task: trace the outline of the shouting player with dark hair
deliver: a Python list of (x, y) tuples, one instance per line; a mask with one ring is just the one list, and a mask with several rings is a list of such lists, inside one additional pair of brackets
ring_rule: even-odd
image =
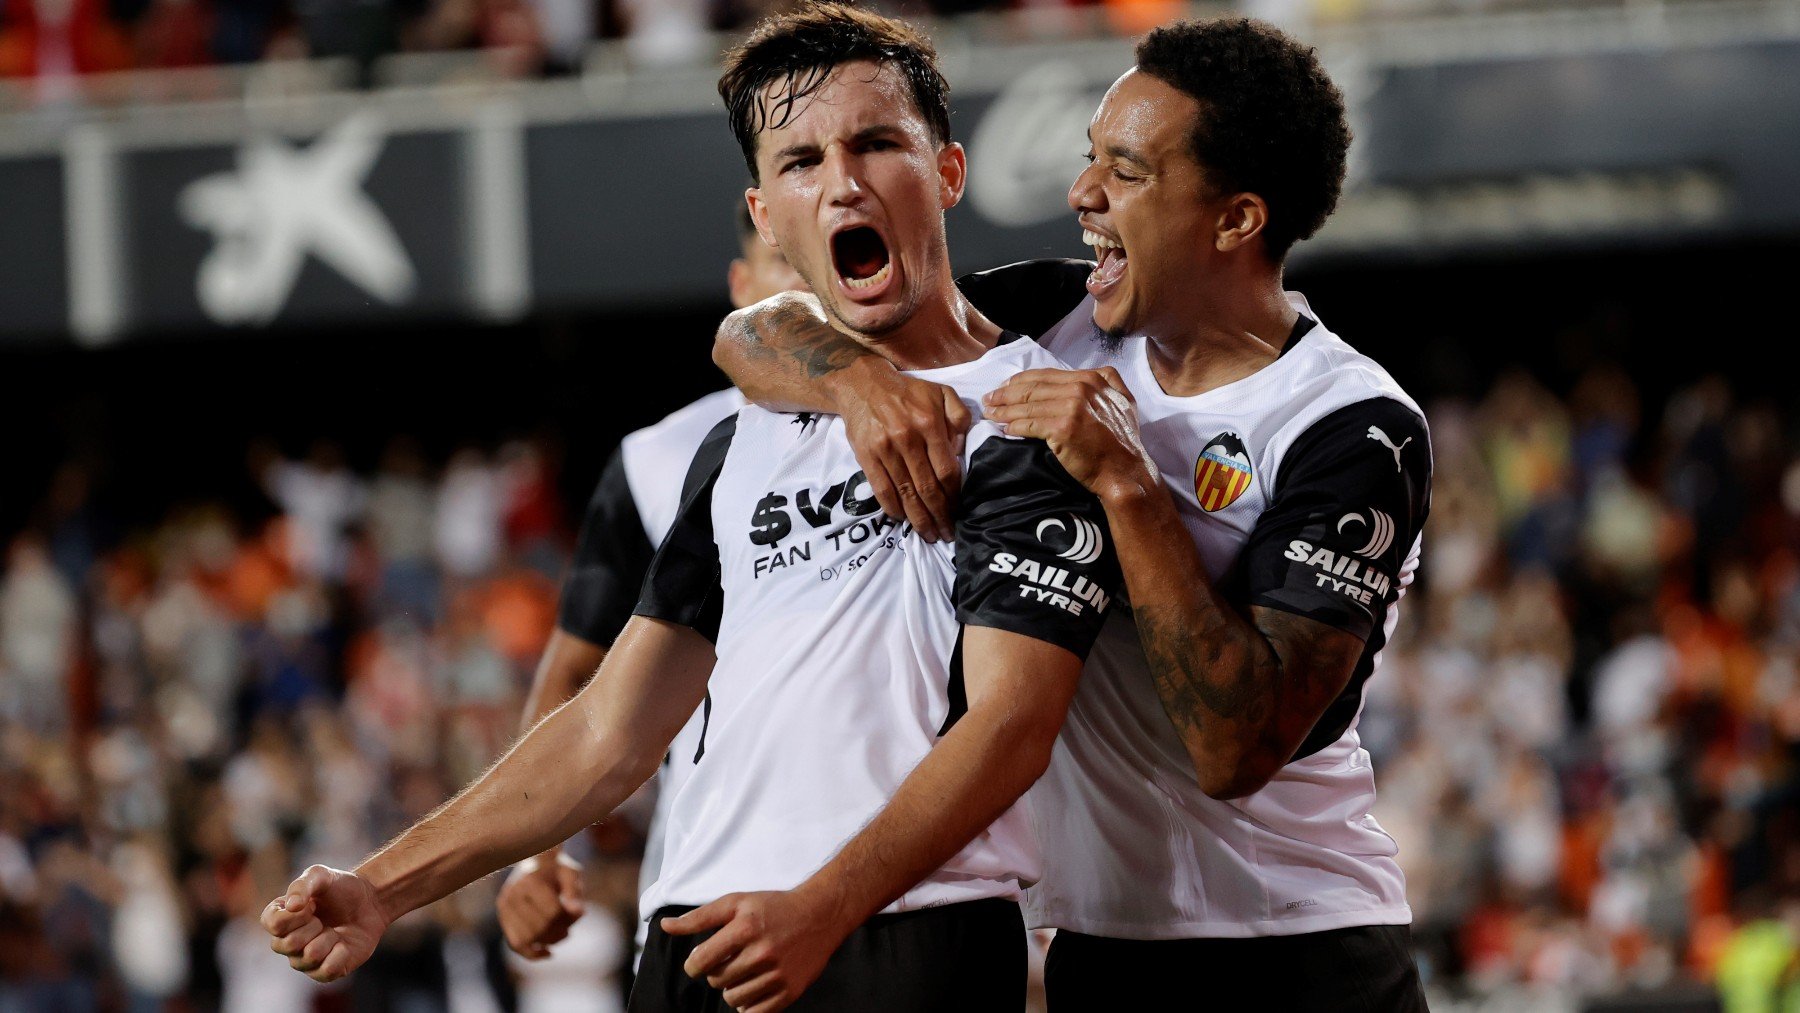
[[(671, 804), (660, 873), (643, 906), (658, 910), (630, 1003), (634, 1010), (838, 1010), (1014, 1010), (1024, 1005), (1025, 941), (1017, 900), (1040, 869), (1023, 793), (1041, 776), (1119, 579), (1098, 501), (1057, 464), (1047, 445), (977, 422), (957, 455), (964, 485), (953, 547), (925, 539), (880, 511), (838, 419), (748, 409), (718, 425), (694, 457), (671, 531), (655, 555), (638, 607), (591, 684), (537, 725), (483, 777), (350, 873), (312, 866), (263, 912), (262, 923), (296, 968), (328, 981), (359, 965), (394, 918), (601, 818), (643, 781), (704, 696), (711, 700), (689, 772)], [(753, 160), (758, 185), (746, 193), (759, 231), (808, 281), (850, 340), (968, 402), (1020, 371), (1063, 365), (1034, 342), (1003, 331), (969, 306), (951, 282), (942, 213), (962, 196), (965, 156), (942, 132), (944, 91), (928, 42), (901, 23), (832, 3), (766, 21), (730, 58), (722, 89)]]
[[(1093, 652), (1048, 774), (1032, 793), (1046, 873), (1029, 898), (1036, 923), (1060, 927), (1045, 969), (1052, 1011), (1183, 1008), (1400, 1011), (1424, 1008), (1406, 929), (1411, 919), (1393, 843), (1371, 816), (1375, 782), (1355, 728), (1363, 694), (1417, 566), (1432, 471), (1424, 416), (1381, 367), (1329, 332), (1299, 295), (1282, 291), (1282, 264), (1291, 245), (1315, 232), (1337, 203), (1349, 140), (1341, 97), (1308, 49), (1256, 21), (1183, 22), (1153, 32), (1137, 47), (1138, 64), (1112, 86), (1090, 124), (1091, 161), (1068, 195), (1097, 263), (1038, 262), (964, 280), (968, 297), (1003, 324), (1042, 312), (1079, 279), (1087, 298), (1041, 340), (1054, 353), (1087, 369), (1021, 373), (987, 399), (987, 413), (1014, 434), (1044, 437), (1062, 464), (1106, 505), (1132, 609), (1116, 611)], [(942, 511), (938, 461), (946, 451), (942, 419), (910, 434), (908, 416), (930, 416), (942, 393), (904, 377), (807, 315), (807, 300), (784, 296), (729, 319), (714, 354), (752, 398), (844, 411), (857, 421), (864, 458), (897, 478), (886, 505), (919, 519)], [(794, 359), (828, 364), (810, 375), (784, 364)]]

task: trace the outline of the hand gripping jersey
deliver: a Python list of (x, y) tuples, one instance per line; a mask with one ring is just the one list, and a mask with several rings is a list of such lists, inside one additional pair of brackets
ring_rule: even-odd
[[(1394, 842), (1370, 815), (1375, 793), (1371, 764), (1355, 730), (1364, 684), (1375, 670), (1419, 561), (1420, 535), (1430, 500), (1431, 450), (1421, 410), (1379, 365), (1328, 331), (1298, 294), (1289, 294), (1302, 319), (1280, 358), (1247, 378), (1194, 397), (1168, 397), (1148, 368), (1144, 338), (1128, 338), (1109, 353), (1092, 321), (1093, 301), (1084, 298), (1040, 343), (1077, 368), (1116, 367), (1136, 399), (1143, 438), (1211, 577), (1232, 601), (1287, 611), (1351, 632), (1367, 642), (1352, 679), (1290, 761), (1263, 790), (1238, 800), (1215, 801), (1200, 791), (1187, 754), (1163, 709), (1128, 612), (1116, 609), (1091, 655), (1048, 773), (1031, 792), (1045, 859), (1044, 877), (1028, 897), (1032, 922), (1115, 938), (1152, 939), (1286, 935), (1348, 926), (1410, 923)], [(985, 314), (1010, 327), (1072, 290), (1091, 263), (1033, 262), (963, 279), (962, 288)]]
[[(1004, 437), (992, 423), (978, 423), (965, 442), (963, 495), (954, 544), (925, 544), (908, 526), (881, 513), (835, 416), (775, 414), (751, 405), (715, 429), (693, 462), (678, 519), (656, 556), (637, 613), (691, 626), (714, 640), (718, 659), (709, 683), (710, 715), (687, 777), (671, 804), (662, 869), (642, 907), (704, 904), (733, 891), (793, 888), (819, 868), (887, 803), (904, 779), (965, 710), (960, 635), (964, 625), (993, 627), (1035, 637), (1084, 657), (1111, 608), (1118, 573), (1098, 503), (1058, 466), (1044, 443)], [(1013, 807), (945, 865), (886, 909), (890, 912), (993, 897), (1015, 898), (1038, 874), (1037, 850), (1023, 804)], [(1030, 340), (1004, 343), (975, 361), (911, 374), (953, 387), (977, 414), (975, 400), (1023, 369), (1062, 365)]]
[[(650, 426), (627, 435), (608, 462), (586, 509), (575, 555), (562, 589), (558, 620), (560, 629), (598, 645), (610, 646), (630, 618), (655, 551), (674, 522), (689, 461), (712, 428), (747, 403), (735, 388), (711, 393)], [(659, 777), (658, 796), (646, 837), (645, 858), (640, 868), (639, 895), (648, 889), (659, 867), (668, 806), (698, 747), (705, 712), (702, 707), (675, 737)], [(645, 925), (640, 920), (638, 944), (641, 950)], [(689, 757), (689, 763), (676, 762), (677, 757)]]

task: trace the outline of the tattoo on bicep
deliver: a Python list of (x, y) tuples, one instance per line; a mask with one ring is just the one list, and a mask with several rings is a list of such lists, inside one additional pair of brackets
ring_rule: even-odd
[(753, 332), (751, 342), (760, 357), (779, 349), (805, 368), (808, 379), (817, 379), (843, 368), (862, 355), (870, 354), (866, 348), (820, 319), (809, 310), (796, 305), (782, 304), (771, 310), (766, 324), (753, 320), (749, 322)]

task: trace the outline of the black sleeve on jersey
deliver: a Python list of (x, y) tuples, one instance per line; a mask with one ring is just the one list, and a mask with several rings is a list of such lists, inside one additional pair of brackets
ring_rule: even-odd
[(722, 612), (721, 562), (713, 530), (711, 506), (714, 489), (735, 431), (737, 417), (734, 413), (717, 424), (699, 446), (684, 482), (680, 506), (674, 522), (649, 567), (634, 614), (689, 626), (716, 643)]
[(1407, 406), (1391, 398), (1378, 397), (1341, 408), (1314, 423), (1291, 446), (1283, 458), (1269, 504), (1252, 531), (1241, 558), (1250, 603), (1304, 616), (1368, 640), (1379, 628), (1395, 595), (1400, 569), (1424, 525), (1430, 502), (1431, 452), (1423, 419)]
[(1022, 262), (964, 276), (957, 280), (958, 288), (982, 314), (1004, 329), (1035, 337), (1041, 336), (1075, 309), (1087, 295), (1085, 283), (1094, 266), (1092, 262), (1066, 259), (1046, 259)]
[(963, 487), (956, 532), (954, 600), (959, 620), (966, 625), (1003, 629), (1055, 644), (1085, 658), (1104, 622), (1113, 597), (1123, 585), (1101, 504), (1065, 471), (1043, 441), (993, 437), (973, 452)]
[(574, 557), (562, 589), (558, 615), (558, 628), (602, 647), (612, 643), (630, 617), (654, 551), (628, 483), (621, 451), (615, 451), (606, 465), (585, 512)]

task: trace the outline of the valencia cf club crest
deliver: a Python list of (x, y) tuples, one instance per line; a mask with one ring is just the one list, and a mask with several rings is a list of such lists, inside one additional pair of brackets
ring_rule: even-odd
[(1231, 432), (1224, 432), (1210, 440), (1197, 459), (1195, 473), (1195, 491), (1198, 503), (1206, 512), (1215, 512), (1231, 505), (1251, 486), (1254, 476), (1247, 449), (1239, 436)]

